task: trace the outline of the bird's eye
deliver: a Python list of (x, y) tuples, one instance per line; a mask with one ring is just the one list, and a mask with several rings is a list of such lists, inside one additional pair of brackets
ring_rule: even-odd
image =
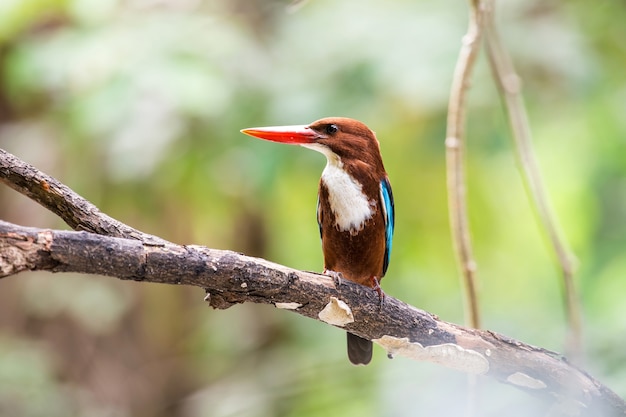
[(327, 134), (332, 135), (336, 133), (339, 129), (336, 124), (330, 124), (326, 126), (325, 130)]

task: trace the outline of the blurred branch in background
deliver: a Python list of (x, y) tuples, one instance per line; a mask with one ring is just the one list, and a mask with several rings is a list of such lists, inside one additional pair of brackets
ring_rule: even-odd
[(505, 105), (523, 178), (542, 225), (546, 232), (562, 271), (564, 297), (569, 329), (566, 346), (573, 359), (579, 360), (582, 353), (582, 317), (573, 277), (574, 271), (573, 256), (557, 225), (556, 217), (550, 206), (532, 144), (529, 123), (521, 93), (521, 79), (516, 73), (508, 53), (502, 46), (494, 21), (495, 4), (493, 0), (470, 0), (469, 29), (464, 38), (454, 75), (448, 111), (448, 126), (446, 139), (449, 205), (452, 233), (466, 293), (466, 302), (469, 312), (469, 323), (474, 327), (480, 327), (480, 318), (477, 291), (476, 263), (473, 257), (466, 199), (466, 183), (463, 163), (465, 140), (464, 132), (466, 96), (470, 83), (472, 69), (484, 38), (493, 79)]
[[(448, 110), (446, 141), (446, 156), (448, 207), (451, 233), (465, 296), (466, 320), (470, 326), (477, 329), (481, 327), (477, 266), (473, 253), (467, 201), (467, 186), (464, 160), (466, 141), (465, 134), (467, 93), (469, 88), (473, 69), (479, 52), (483, 33), (483, 2), (479, 0), (470, 0), (470, 6), (467, 31), (463, 38), (452, 81)], [(478, 381), (471, 375), (468, 379), (467, 416), (472, 417), (477, 415)]]
[[(181, 246), (162, 241), (155, 245), (153, 237), (147, 235), (147, 242), (135, 233), (132, 240), (108, 236), (107, 228), (99, 228), (97, 233), (56, 231), (24, 227), (0, 221), (0, 277), (7, 277), (28, 270), (97, 274), (145, 282), (192, 285), (205, 288), (210, 306), (223, 309), (245, 302), (269, 304), (345, 329), (374, 341), (385, 349), (390, 357), (396, 355), (432, 362), (472, 374), (488, 376), (521, 389), (544, 400), (552, 416), (614, 416), (626, 414), (626, 403), (608, 388), (571, 364), (558, 354), (513, 340), (493, 332), (469, 329), (442, 321), (435, 316), (388, 296), (382, 308), (376, 297), (363, 297), (360, 285), (346, 282), (339, 292), (327, 276), (292, 269), (260, 259), (235, 253), (196, 246)], [(36, 199), (47, 208), (65, 213), (73, 212), (86, 201), (72, 192), (59, 199), (50, 186), (42, 186), (41, 192), (33, 193), (45, 176), (47, 184), (63, 185), (4, 151), (0, 156), (0, 181)], [(91, 210), (82, 224), (97, 224), (109, 218), (97, 210)], [(52, 193), (54, 198), (40, 198), (45, 193)]]
[(475, 328), (480, 328), (480, 307), (478, 297), (478, 289), (477, 266), (472, 253), (471, 234), (469, 226), (469, 218), (467, 204), (467, 186), (465, 176), (464, 159), (466, 111), (466, 98), (474, 65), (480, 48), (483, 29), (482, 1), (478, 0), (471, 0), (469, 20), (467, 32), (463, 37), (462, 44), (453, 77), (448, 108), (447, 130), (445, 143), (446, 147), (447, 180), (448, 192), (448, 206), (452, 236), (465, 292), (465, 300), (469, 325)]
[[(476, 262), (473, 256), (466, 193), (467, 185), (464, 168), (464, 149), (466, 142), (464, 131), (466, 120), (466, 97), (473, 69), (484, 38), (494, 81), (505, 104), (523, 177), (528, 191), (555, 253), (563, 274), (565, 301), (569, 330), (565, 348), (575, 361), (580, 361), (582, 353), (581, 311), (573, 280), (572, 256), (565, 240), (559, 232), (555, 216), (549, 205), (546, 191), (541, 178), (537, 161), (533, 150), (529, 124), (521, 94), (521, 82), (514, 69), (508, 54), (501, 44), (494, 20), (495, 0), (470, 0), (469, 23), (458, 58), (453, 78), (449, 103), (446, 144), (446, 154), (448, 189), (448, 204), (452, 235), (463, 283), (469, 325), (475, 328), (480, 328), (480, 308), (478, 298), (478, 283)], [(477, 384), (475, 380), (469, 379), (468, 413), (474, 416)]]
[(572, 360), (581, 361), (583, 352), (582, 341), (582, 314), (579, 299), (574, 281), (574, 267), (575, 259), (564, 236), (560, 231), (556, 216), (550, 205), (547, 191), (542, 180), (538, 162), (533, 148), (530, 125), (523, 100), (522, 93), (522, 81), (516, 72), (508, 52), (502, 45), (495, 23), (495, 5), (486, 9), (484, 14), (486, 47), (493, 78), (504, 103), (516, 149), (516, 153), (522, 175), (531, 201), (551, 244), (562, 273), (565, 307), (568, 323), (568, 339), (565, 344), (568, 355)]

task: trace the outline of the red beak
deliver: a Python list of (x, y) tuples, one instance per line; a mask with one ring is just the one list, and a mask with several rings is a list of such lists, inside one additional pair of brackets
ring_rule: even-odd
[(291, 126), (285, 126), (263, 127), (242, 129), (241, 132), (248, 135), (262, 139), (277, 142), (291, 144), (303, 144), (312, 143), (319, 135), (315, 132), (305, 125), (295, 125)]

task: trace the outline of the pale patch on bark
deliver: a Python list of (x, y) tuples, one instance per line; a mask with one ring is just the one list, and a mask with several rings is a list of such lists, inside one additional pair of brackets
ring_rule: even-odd
[(534, 389), (545, 389), (547, 386), (543, 381), (532, 377), (524, 373), (519, 372), (515, 372), (507, 377), (507, 381), (515, 385), (527, 388)]
[(354, 316), (349, 306), (343, 301), (335, 297), (331, 297), (329, 302), (318, 314), (319, 319), (329, 324), (342, 327), (350, 323), (354, 322)]
[(426, 361), (439, 364), (450, 368), (469, 373), (476, 374), (485, 374), (489, 369), (489, 362), (482, 354), (474, 350), (464, 348), (456, 344), (450, 343), (429, 346), (425, 347), (419, 343), (415, 342), (411, 342), (406, 338), (397, 338), (392, 336), (384, 335), (382, 338), (371, 340), (387, 350), (388, 354), (392, 356), (399, 355), (420, 361)]
[(302, 305), (301, 303), (291, 302), (276, 302), (275, 304), (276, 308), (290, 310), (295, 310), (303, 306)]

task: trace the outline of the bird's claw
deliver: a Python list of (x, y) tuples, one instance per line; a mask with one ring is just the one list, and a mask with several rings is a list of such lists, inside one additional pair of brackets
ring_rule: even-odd
[(379, 280), (374, 276), (372, 276), (371, 279), (372, 284), (372, 288), (377, 292), (379, 300), (379, 310), (382, 310), (385, 298), (385, 294), (379, 284)]
[(332, 278), (336, 288), (340, 287), (344, 278), (341, 272), (334, 271), (326, 269), (323, 271), (324, 275), (330, 276)]

